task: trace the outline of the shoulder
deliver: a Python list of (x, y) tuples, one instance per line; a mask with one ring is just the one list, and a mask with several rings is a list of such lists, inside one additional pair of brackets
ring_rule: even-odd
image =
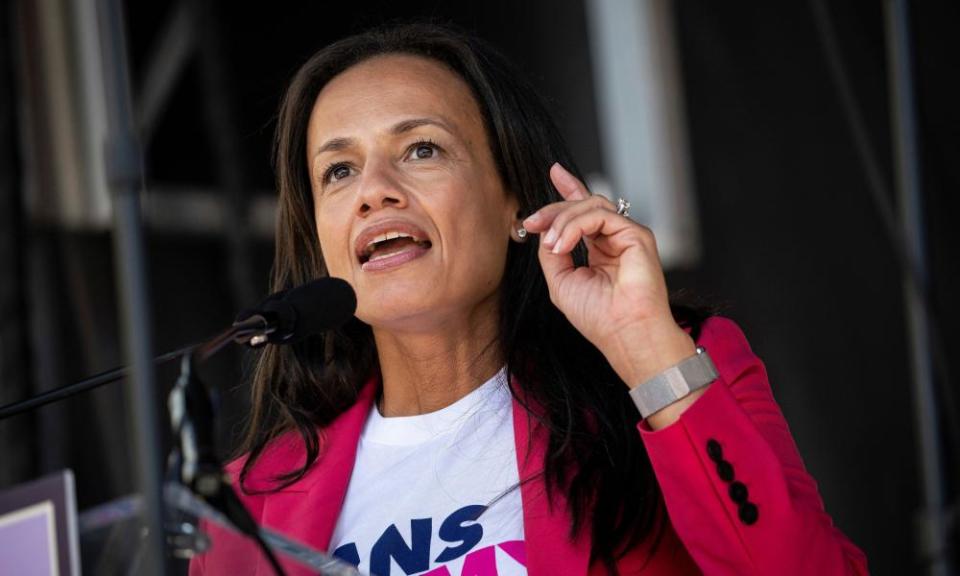
[[(379, 383), (378, 377), (370, 377), (360, 390), (356, 402), (326, 426), (319, 426), (313, 429), (314, 436), (305, 438), (299, 429), (290, 429), (271, 439), (248, 467), (250, 454), (243, 455), (226, 465), (227, 472), (235, 484), (239, 484), (241, 471), (247, 468), (242, 487), (244, 492), (256, 493), (260, 492), (308, 490), (316, 480), (318, 465), (340, 466), (343, 460), (351, 458), (367, 416), (373, 404)], [(301, 478), (281, 488), (283, 475), (306, 468)], [(308, 461), (308, 446), (313, 448), (317, 456), (315, 460)]]
[[(271, 440), (252, 463), (243, 480), (242, 489), (244, 493), (266, 492), (276, 490), (280, 482), (278, 477), (302, 467), (305, 462), (306, 452), (304, 440), (298, 431), (290, 430)], [(234, 485), (240, 487), (241, 474), (251, 457), (251, 453), (246, 453), (226, 464), (225, 470)]]

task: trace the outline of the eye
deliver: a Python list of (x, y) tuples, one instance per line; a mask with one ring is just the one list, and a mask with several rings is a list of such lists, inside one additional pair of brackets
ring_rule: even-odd
[(351, 175), (351, 169), (347, 164), (341, 163), (333, 163), (323, 172), (323, 183), (333, 183), (343, 179)]
[(419, 160), (434, 158), (439, 152), (439, 146), (430, 141), (421, 141), (412, 145), (408, 153), (408, 159)]

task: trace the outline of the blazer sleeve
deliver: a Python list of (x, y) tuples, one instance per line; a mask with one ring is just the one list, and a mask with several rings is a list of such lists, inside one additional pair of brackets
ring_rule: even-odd
[(710, 318), (703, 326), (698, 344), (705, 347), (716, 365), (720, 377), (671, 425), (655, 432), (643, 420), (638, 427), (659, 483), (671, 523), (693, 559), (707, 575), (779, 574), (867, 575), (866, 556), (838, 530), (825, 510), (815, 482), (806, 470), (781, 411), (773, 397), (764, 365), (752, 351), (738, 325), (725, 318)]

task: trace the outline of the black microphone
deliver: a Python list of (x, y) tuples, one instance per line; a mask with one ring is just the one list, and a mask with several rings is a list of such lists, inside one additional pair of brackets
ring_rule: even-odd
[(232, 327), (242, 330), (236, 341), (257, 348), (267, 343), (280, 344), (295, 343), (307, 337), (345, 324), (355, 313), (357, 301), (352, 287), (344, 280), (332, 277), (323, 277), (291, 289), (272, 294), (259, 303), (255, 308), (242, 311)]

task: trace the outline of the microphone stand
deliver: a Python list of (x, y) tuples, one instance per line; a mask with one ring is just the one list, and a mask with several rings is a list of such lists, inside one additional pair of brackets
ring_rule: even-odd
[(255, 540), (277, 575), (285, 574), (276, 556), (260, 535), (259, 527), (240, 500), (216, 455), (214, 437), (214, 405), (208, 390), (199, 377), (198, 366), (214, 355), (231, 342), (246, 343), (259, 337), (265, 342), (266, 336), (276, 329), (262, 316), (257, 314), (237, 323), (205, 343), (185, 351), (181, 358), (181, 372), (167, 399), (172, 428), (178, 440), (168, 459), (168, 477), (176, 478), (204, 500), (227, 517), (240, 532)]
[[(269, 342), (279, 343), (290, 342), (312, 330), (341, 324), (347, 319), (342, 315), (319, 315), (307, 305), (304, 318), (298, 319), (298, 305), (303, 306), (307, 300), (316, 298), (317, 280), (289, 293), (289, 302), (284, 301), (286, 291), (271, 295), (259, 306), (263, 310), (244, 311), (231, 327), (205, 342), (155, 358), (156, 363), (181, 356), (181, 372), (168, 397), (168, 407), (172, 430), (177, 440), (167, 460), (167, 478), (169, 488), (184, 485), (208, 507), (214, 509), (240, 532), (254, 540), (267, 558), (276, 574), (283, 575), (284, 571), (273, 551), (266, 543), (260, 529), (241, 501), (216, 454), (214, 429), (215, 407), (210, 393), (199, 377), (198, 367), (233, 341), (256, 348)], [(127, 372), (128, 368), (118, 368), (29, 399), (0, 408), (0, 418), (8, 416), (70, 396), (120, 378)], [(353, 567), (274, 535), (266, 534), (274, 541), (280, 541), (278, 549), (303, 563), (319, 568), (322, 572), (346, 575), (358, 573)], [(351, 288), (343, 280), (325, 279), (330, 295), (352, 314), (357, 304)], [(152, 525), (151, 511), (162, 509), (143, 494), (143, 511)], [(147, 543), (149, 553), (163, 559), (163, 544), (157, 547), (152, 537)], [(192, 536), (195, 531), (181, 531), (173, 536)], [(148, 534), (163, 536), (160, 532), (149, 529)]]
[[(214, 425), (216, 412), (212, 395), (199, 377), (198, 367), (232, 342), (257, 347), (267, 343), (281, 324), (273, 311), (257, 312), (242, 315), (232, 326), (201, 344), (191, 345), (153, 358), (157, 364), (180, 358), (180, 374), (168, 397), (168, 407), (172, 428), (177, 440), (167, 460), (167, 480), (182, 485), (222, 515), (242, 533), (256, 541), (276, 573), (283, 576), (284, 572), (273, 551), (264, 539), (257, 524), (239, 499), (216, 454)], [(0, 407), (0, 420), (80, 393), (123, 378), (130, 371), (129, 367), (119, 367), (21, 401)], [(322, 571), (334, 570), (336, 574), (360, 574), (322, 557)], [(288, 554), (297, 549), (281, 539), (280, 548)], [(302, 554), (296, 558), (302, 563), (306, 560)], [(267, 301), (280, 297), (274, 294)]]
[[(153, 362), (160, 363), (181, 357), (181, 372), (168, 398), (168, 407), (173, 431), (180, 445), (173, 447), (167, 463), (167, 477), (183, 484), (227, 518), (242, 533), (254, 539), (266, 555), (276, 574), (285, 574), (273, 552), (260, 535), (259, 528), (234, 491), (216, 455), (214, 425), (214, 404), (208, 390), (199, 378), (197, 367), (232, 342), (256, 346), (266, 343), (270, 334), (276, 331), (276, 324), (258, 312), (236, 322), (229, 328), (200, 345), (193, 345), (156, 357)], [(130, 367), (120, 367), (0, 408), (0, 420), (80, 393), (120, 379), (128, 374)]]
[[(77, 382), (50, 390), (23, 400), (0, 406), (0, 420), (6, 419), (42, 406), (91, 390), (108, 383), (121, 379), (129, 374), (131, 368), (124, 366), (99, 373)], [(154, 357), (154, 363), (159, 364), (181, 357), (187, 352), (200, 347), (212, 348), (211, 354), (219, 350), (230, 340), (255, 347), (265, 343), (269, 334), (275, 331), (265, 317), (259, 314), (253, 314), (236, 323), (230, 328), (202, 345), (195, 344)]]
[[(130, 367), (122, 366), (121, 367), (102, 372), (74, 383), (56, 388), (17, 402), (10, 403), (0, 407), (0, 420), (6, 419), (42, 406), (56, 402), (118, 380), (128, 375), (130, 371)], [(177, 358), (197, 345), (192, 345), (155, 357), (153, 361), (158, 365)]]

